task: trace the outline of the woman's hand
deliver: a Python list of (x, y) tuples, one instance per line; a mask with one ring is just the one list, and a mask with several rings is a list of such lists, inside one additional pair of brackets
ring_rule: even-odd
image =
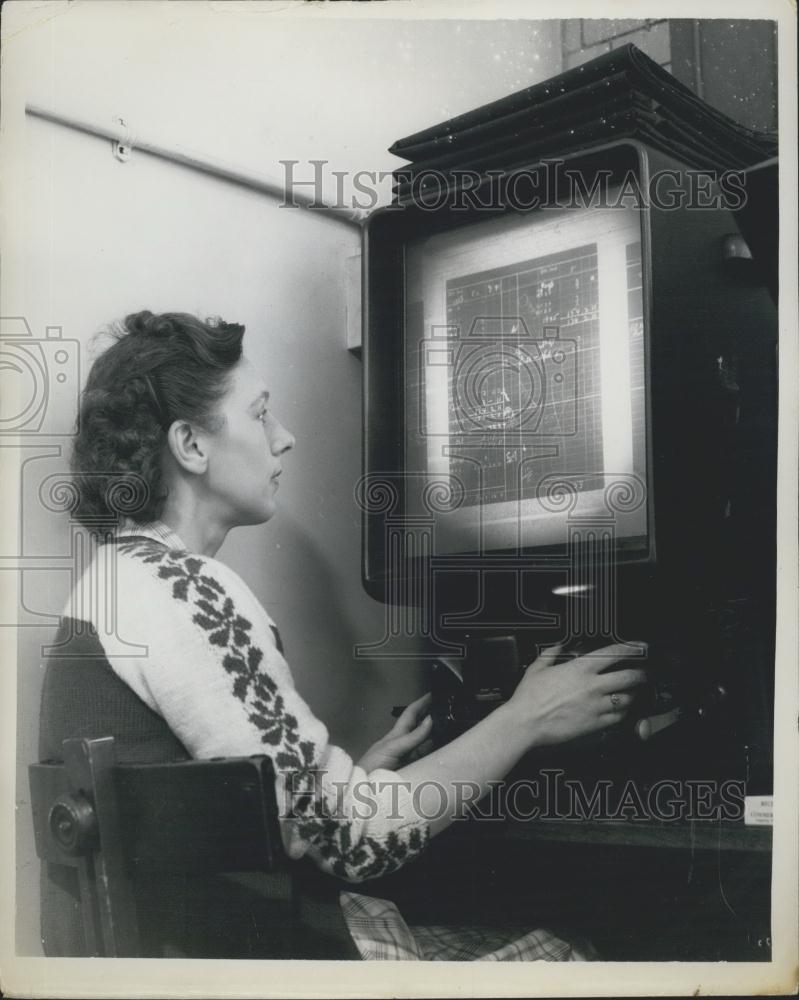
[(358, 763), (367, 773), (379, 768), (395, 770), (403, 764), (420, 758), (433, 747), (429, 739), (432, 731), (432, 719), (428, 712), (431, 701), (431, 695), (427, 693), (407, 706), (398, 718), (390, 731), (367, 751)]
[(566, 663), (556, 664), (561, 647), (555, 646), (547, 650), (528, 668), (506, 707), (511, 711), (515, 724), (528, 730), (531, 747), (563, 743), (619, 723), (626, 716), (634, 697), (634, 689), (646, 681), (646, 672), (638, 666), (602, 673), (615, 663), (638, 653), (641, 647), (618, 644), (606, 647)]

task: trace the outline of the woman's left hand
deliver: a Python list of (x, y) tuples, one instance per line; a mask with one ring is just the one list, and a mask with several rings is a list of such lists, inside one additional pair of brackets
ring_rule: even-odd
[(407, 706), (388, 733), (367, 750), (358, 763), (367, 773), (379, 768), (391, 770), (395, 770), (402, 765), (423, 756), (433, 748), (430, 739), (432, 728), (432, 719), (428, 712), (431, 701), (431, 695), (427, 693)]

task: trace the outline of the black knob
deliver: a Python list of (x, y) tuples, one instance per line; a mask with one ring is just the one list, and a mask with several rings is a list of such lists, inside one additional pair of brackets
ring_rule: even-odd
[(51, 834), (60, 848), (68, 854), (80, 854), (85, 853), (98, 842), (98, 831), (96, 815), (90, 802), (81, 795), (65, 795), (58, 798), (51, 807), (48, 819)]

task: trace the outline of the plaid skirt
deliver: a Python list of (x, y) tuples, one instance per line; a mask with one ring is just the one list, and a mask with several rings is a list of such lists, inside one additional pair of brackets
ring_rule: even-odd
[(575, 961), (596, 960), (598, 956), (590, 944), (567, 941), (542, 928), (531, 930), (521, 927), (495, 927), (427, 925), (410, 928), (392, 901), (343, 891), (340, 895), (341, 907), (351, 935), (363, 960), (456, 961)]

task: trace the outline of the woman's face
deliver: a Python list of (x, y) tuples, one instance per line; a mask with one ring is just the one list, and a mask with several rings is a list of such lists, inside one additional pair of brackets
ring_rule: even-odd
[(206, 485), (221, 508), (220, 517), (233, 526), (263, 523), (275, 514), (278, 481), (282, 468), (282, 455), (294, 446), (296, 440), (269, 411), (269, 393), (262, 377), (246, 358), (242, 358), (233, 370), (229, 389), (214, 411), (224, 420), (220, 430), (206, 437), (209, 459), (206, 474)]

